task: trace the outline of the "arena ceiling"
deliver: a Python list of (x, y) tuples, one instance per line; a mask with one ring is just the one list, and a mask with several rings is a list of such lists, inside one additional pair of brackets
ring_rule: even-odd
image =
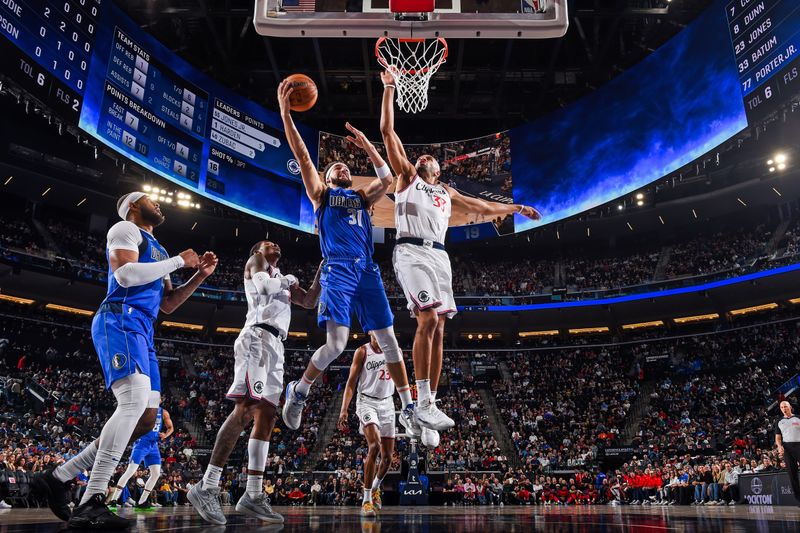
[[(429, 110), (415, 117), (414, 128), (401, 123), (397, 126), (409, 141), (437, 141), (476, 136), (513, 127), (567, 105), (635, 65), (678, 32), (713, 2), (706, 0), (570, 0), (570, 27), (565, 38), (534, 41), (522, 40), (450, 40), (451, 57), (432, 82)], [(143, 28), (197, 68), (244, 95), (274, 110), (276, 81), (296, 71), (312, 75), (321, 90), (319, 103), (301, 119), (313, 127), (338, 132), (346, 119), (377, 124), (379, 105), (379, 69), (374, 57), (373, 41), (360, 39), (287, 39), (263, 37), (256, 33), (252, 24), (253, 0), (127, 0), (119, 4)]]

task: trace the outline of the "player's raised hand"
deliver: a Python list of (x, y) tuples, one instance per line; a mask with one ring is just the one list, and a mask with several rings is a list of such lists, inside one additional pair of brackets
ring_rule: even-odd
[(393, 75), (388, 71), (383, 71), (381, 74), (381, 80), (385, 88), (388, 85), (395, 85), (395, 79)]
[(207, 277), (211, 275), (215, 270), (218, 264), (218, 259), (216, 255), (212, 252), (207, 251), (199, 258), (198, 271), (203, 277)]
[(348, 122), (347, 122), (345, 126), (347, 130), (351, 132), (351, 135), (346, 136), (346, 139), (353, 144), (362, 149), (372, 148), (372, 143), (368, 139), (364, 133), (353, 126)]
[(198, 267), (199, 263), (199, 259), (198, 254), (191, 248), (184, 251), (179, 254), (183, 260), (185, 268), (194, 268)]
[(278, 89), (278, 101), (281, 113), (285, 115), (290, 114), (291, 108), (290, 97), (294, 90), (292, 84), (285, 79), (279, 84)]
[(338, 429), (342, 432), (345, 432), (347, 429), (348, 417), (347, 413), (340, 413), (340, 415), (337, 424)]
[(520, 210), (519, 214), (533, 220), (537, 221), (542, 219), (542, 215), (539, 211), (532, 207), (523, 205)]

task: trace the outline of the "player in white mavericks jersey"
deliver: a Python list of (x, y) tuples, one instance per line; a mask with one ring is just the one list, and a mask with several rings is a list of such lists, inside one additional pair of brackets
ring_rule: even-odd
[[(347, 430), (348, 408), (357, 389), (356, 411), (359, 421), (359, 431), (367, 438), (368, 452), (364, 464), (364, 488), (361, 512), (363, 516), (375, 516), (375, 509), (381, 509), (380, 489), (384, 478), (390, 467), (395, 445), (395, 408), (393, 400), (395, 386), (387, 369), (385, 356), (381, 350), (374, 335), (370, 334), (370, 342), (357, 349), (352, 362), (338, 422), (339, 429), (343, 431)], [(376, 472), (376, 462), (379, 451), (381, 459)]]
[(223, 525), (227, 522), (219, 502), (219, 484), (222, 470), (241, 433), (255, 420), (248, 443), (247, 489), (236, 505), (236, 510), (266, 522), (283, 523), (283, 517), (273, 511), (262, 486), (263, 474), (268, 456), (269, 442), (277, 417), (277, 408), (283, 387), (284, 351), (283, 342), (288, 334), (291, 317), (291, 302), (309, 309), (314, 308), (320, 292), (319, 271), (309, 291), (300, 288), (298, 281), (293, 275), (283, 275), (277, 267), (281, 254), (280, 246), (270, 241), (262, 241), (254, 245), (244, 270), (244, 286), (248, 307), (245, 324), (234, 344), (235, 361), (233, 382), (226, 396), (235, 402), (235, 407), (219, 430), (207, 469), (202, 481), (189, 490), (187, 497), (201, 517), (214, 524)]
[[(452, 208), (456, 207), (467, 213), (492, 217), (509, 215), (516, 213), (538, 221), (542, 217), (537, 210), (529, 206), (491, 202), (465, 196), (439, 181), (440, 165), (431, 155), (422, 155), (414, 165), (409, 161), (401, 141), (394, 130), (394, 79), (390, 73), (382, 72), (384, 91), (382, 104), (381, 131), (389, 161), (396, 178), (395, 207), (397, 238), (393, 259), (395, 272), (408, 301), (408, 307), (417, 319), (417, 326), (412, 353), (418, 393), (417, 417), (421, 420), (446, 420), (451, 428), (454, 422), (435, 406), (436, 394), (442, 367), (445, 318), (452, 318), (457, 311), (452, 289), (452, 275), (449, 257), (444, 246), (445, 237)], [(439, 436), (436, 431), (423, 428), (421, 439), (426, 446), (438, 446)]]

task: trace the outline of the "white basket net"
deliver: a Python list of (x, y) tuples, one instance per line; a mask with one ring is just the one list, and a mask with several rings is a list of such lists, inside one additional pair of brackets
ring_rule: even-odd
[(428, 39), (402, 39), (383, 37), (376, 44), (376, 53), (379, 63), (395, 77), (396, 93), (396, 101), (399, 108), (408, 113), (416, 113), (425, 109), (428, 104), (428, 93), (430, 79), (447, 59), (448, 47), (444, 38)]

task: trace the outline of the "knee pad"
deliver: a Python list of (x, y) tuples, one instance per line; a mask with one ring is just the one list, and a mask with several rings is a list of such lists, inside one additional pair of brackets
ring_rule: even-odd
[(314, 367), (323, 372), (344, 350), (346, 346), (349, 333), (349, 328), (346, 326), (342, 326), (329, 321), (327, 325), (327, 335), (326, 344), (319, 348), (313, 355), (311, 360)]
[(161, 465), (159, 464), (154, 464), (156, 465), (151, 465), (149, 468), (151, 478), (156, 479), (158, 479), (161, 475)]
[(116, 381), (112, 386), (112, 391), (117, 399), (118, 405), (117, 409), (128, 415), (140, 417), (148, 406), (151, 397), (150, 380), (148, 376), (142, 374), (136, 373)]
[(387, 363), (397, 363), (403, 360), (401, 351), (392, 326), (379, 330), (374, 330), (373, 332), (380, 347), (384, 354)]

